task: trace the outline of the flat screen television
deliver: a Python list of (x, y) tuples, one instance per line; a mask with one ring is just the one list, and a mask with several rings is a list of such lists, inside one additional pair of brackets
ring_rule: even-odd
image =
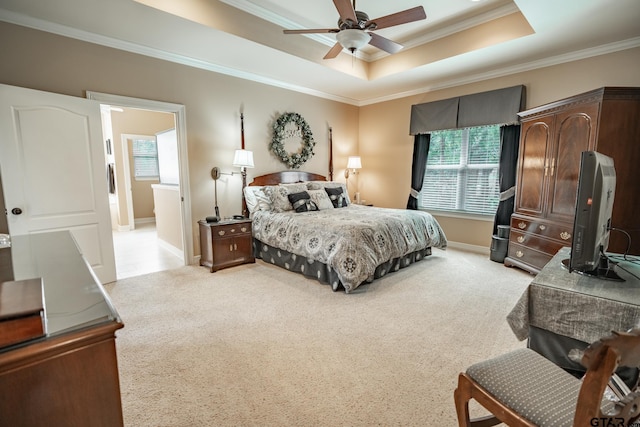
[(593, 151), (583, 151), (581, 155), (581, 160), (571, 249), (570, 258), (562, 262), (570, 271), (610, 280), (623, 280), (617, 274), (605, 253), (608, 248), (616, 182), (616, 176), (613, 159), (601, 153)]

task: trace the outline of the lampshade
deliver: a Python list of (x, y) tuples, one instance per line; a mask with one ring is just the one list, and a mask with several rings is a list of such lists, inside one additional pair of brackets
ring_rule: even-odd
[(362, 30), (352, 29), (346, 29), (339, 32), (336, 36), (337, 41), (345, 48), (352, 52), (363, 47), (368, 44), (371, 39), (370, 34)]
[(235, 167), (254, 168), (253, 154), (252, 151), (241, 149), (243, 150), (236, 150), (234, 155), (233, 166)]
[(358, 156), (350, 156), (349, 158), (348, 156), (348, 161), (347, 168), (350, 169), (358, 169), (362, 168), (361, 162), (361, 158)]

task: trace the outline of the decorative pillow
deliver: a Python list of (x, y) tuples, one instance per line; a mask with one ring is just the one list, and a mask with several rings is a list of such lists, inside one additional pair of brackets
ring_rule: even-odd
[(295, 193), (301, 192), (307, 190), (307, 184), (303, 182), (299, 182), (295, 183), (282, 183), (277, 185), (281, 187), (287, 188), (290, 194)]
[(327, 182), (328, 181), (309, 181), (305, 184), (307, 184), (307, 189), (312, 190), (319, 190), (324, 189), (324, 187)]
[(349, 195), (345, 184), (337, 181), (307, 181), (307, 188), (310, 190), (315, 190), (329, 188), (343, 188), (343, 194), (347, 202), (347, 205), (351, 203)]
[(272, 209), (271, 204), (270, 198), (264, 193), (264, 187), (260, 186), (247, 186), (244, 190), (245, 198), (249, 212), (252, 213), (259, 210), (263, 210), (267, 211)]
[(311, 200), (316, 204), (318, 210), (333, 209), (334, 207), (332, 202), (327, 193), (324, 189), (320, 189), (316, 190), (308, 190)]
[(295, 211), (298, 212), (316, 211), (318, 208), (315, 203), (311, 199), (309, 194), (306, 190), (301, 192), (288, 194), (288, 198)]
[(275, 185), (277, 186), (265, 186), (264, 193), (269, 197), (271, 204), (273, 212), (281, 212), (293, 210), (293, 208), (288, 198), (289, 191), (287, 187), (283, 186)]
[(346, 207), (348, 203), (343, 192), (343, 188), (331, 188), (325, 187), (325, 190), (329, 197), (334, 207), (335, 208), (339, 208)]

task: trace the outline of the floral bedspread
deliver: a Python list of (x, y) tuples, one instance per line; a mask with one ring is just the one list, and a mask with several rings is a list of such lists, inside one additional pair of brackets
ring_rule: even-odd
[(253, 215), (253, 234), (255, 238), (267, 244), (327, 265), (334, 269), (338, 274), (346, 292), (350, 292), (366, 281), (372, 280), (376, 267), (386, 261), (397, 258), (427, 247), (446, 248), (447, 242), (445, 235), (438, 222), (427, 212), (413, 210), (378, 208), (350, 204), (349, 207), (297, 213), (293, 211), (277, 213), (266, 211), (256, 211)]

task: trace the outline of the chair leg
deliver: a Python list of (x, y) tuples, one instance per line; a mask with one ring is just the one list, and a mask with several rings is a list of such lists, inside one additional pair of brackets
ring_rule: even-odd
[(458, 387), (454, 392), (454, 398), (459, 427), (490, 427), (502, 423), (499, 419), (493, 415), (478, 418), (471, 420), (469, 413), (469, 402), (472, 397), (472, 391), (473, 385), (463, 373), (459, 375)]
[(459, 427), (470, 427), (471, 425), (469, 414), (469, 400), (471, 399), (470, 384), (464, 375), (460, 374), (458, 380), (458, 386), (454, 392), (454, 398)]

